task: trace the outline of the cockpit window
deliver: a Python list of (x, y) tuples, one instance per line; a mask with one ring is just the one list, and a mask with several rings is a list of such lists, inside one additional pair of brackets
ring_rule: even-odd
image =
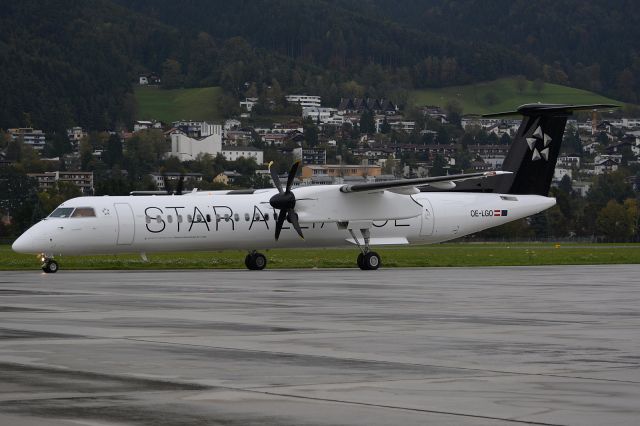
[(76, 208), (71, 217), (96, 217), (95, 212), (93, 208), (87, 207), (79, 207), (77, 208)]
[(51, 218), (66, 218), (70, 217), (74, 209), (75, 208), (65, 207), (59, 207), (54, 210), (49, 216)]

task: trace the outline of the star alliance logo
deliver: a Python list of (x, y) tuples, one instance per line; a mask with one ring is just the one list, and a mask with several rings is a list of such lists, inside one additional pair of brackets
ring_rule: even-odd
[(533, 131), (532, 137), (527, 137), (526, 140), (530, 150), (532, 151), (532, 161), (537, 161), (541, 159), (548, 160), (550, 147), (549, 146), (552, 141), (551, 137), (543, 132), (541, 126), (538, 126), (534, 132)]
[(110, 214), (110, 210), (107, 208), (103, 208), (102, 211), (105, 216), (108, 216)]

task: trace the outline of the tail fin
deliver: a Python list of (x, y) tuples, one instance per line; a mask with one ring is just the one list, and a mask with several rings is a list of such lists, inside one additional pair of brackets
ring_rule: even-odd
[(603, 108), (616, 108), (616, 105), (607, 105), (601, 104), (585, 105), (542, 104), (526, 104), (521, 106), (515, 111), (484, 115), (488, 118), (509, 116), (519, 114), (524, 117), (501, 169), (514, 173), (509, 175), (501, 175), (496, 182), (492, 192), (500, 193), (548, 195), (567, 119), (575, 110), (591, 110)]

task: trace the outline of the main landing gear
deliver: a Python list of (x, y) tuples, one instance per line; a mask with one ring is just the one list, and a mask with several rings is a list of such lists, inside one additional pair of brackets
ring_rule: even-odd
[(379, 255), (375, 252), (370, 250), (369, 244), (370, 240), (370, 233), (369, 229), (360, 229), (364, 242), (364, 247), (361, 245), (352, 229), (348, 229), (351, 235), (358, 247), (361, 251), (357, 258), (357, 263), (358, 267), (362, 270), (375, 270), (379, 268), (381, 264), (381, 259)]
[(250, 270), (262, 270), (266, 267), (267, 261), (266, 257), (262, 254), (255, 251), (253, 251), (246, 255), (245, 262), (246, 267)]
[(43, 262), (41, 267), (44, 272), (47, 273), (54, 273), (58, 271), (59, 267), (57, 262), (51, 258), (43, 256), (42, 258), (42, 262)]

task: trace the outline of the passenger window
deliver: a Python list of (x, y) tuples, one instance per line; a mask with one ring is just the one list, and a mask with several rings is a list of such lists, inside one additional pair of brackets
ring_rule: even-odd
[(230, 216), (228, 213), (224, 215), (224, 218), (225, 222), (228, 222), (230, 218)]
[(221, 218), (219, 214), (216, 214), (216, 221), (219, 222), (221, 221)]
[(264, 214), (265, 221), (269, 221), (269, 214), (267, 213)]
[(168, 215), (167, 218), (168, 223), (172, 223), (172, 216), (170, 215)]
[(96, 217), (95, 212), (93, 208), (87, 207), (78, 207), (80, 208), (76, 208), (71, 217)]
[(158, 223), (162, 223), (162, 220), (160, 215), (157, 215), (156, 218), (156, 222)]
[(182, 223), (183, 221), (183, 216), (181, 215), (177, 215), (177, 217), (178, 223)]
[(247, 223), (250, 219), (250, 217), (249, 213), (245, 213), (245, 221), (247, 221)]
[(187, 217), (187, 221), (189, 222), (193, 222), (193, 218), (192, 215), (188, 214)]
[(210, 223), (211, 221), (211, 216), (212, 215), (208, 214), (206, 216), (206, 221)]
[(203, 220), (201, 215), (199, 213), (196, 217), (196, 222), (202, 222)]
[(149, 224), (151, 223), (151, 217), (147, 215), (145, 218), (146, 219), (146, 223)]
[(238, 213), (235, 213), (234, 215), (234, 219), (236, 222), (239, 221), (239, 217)]

